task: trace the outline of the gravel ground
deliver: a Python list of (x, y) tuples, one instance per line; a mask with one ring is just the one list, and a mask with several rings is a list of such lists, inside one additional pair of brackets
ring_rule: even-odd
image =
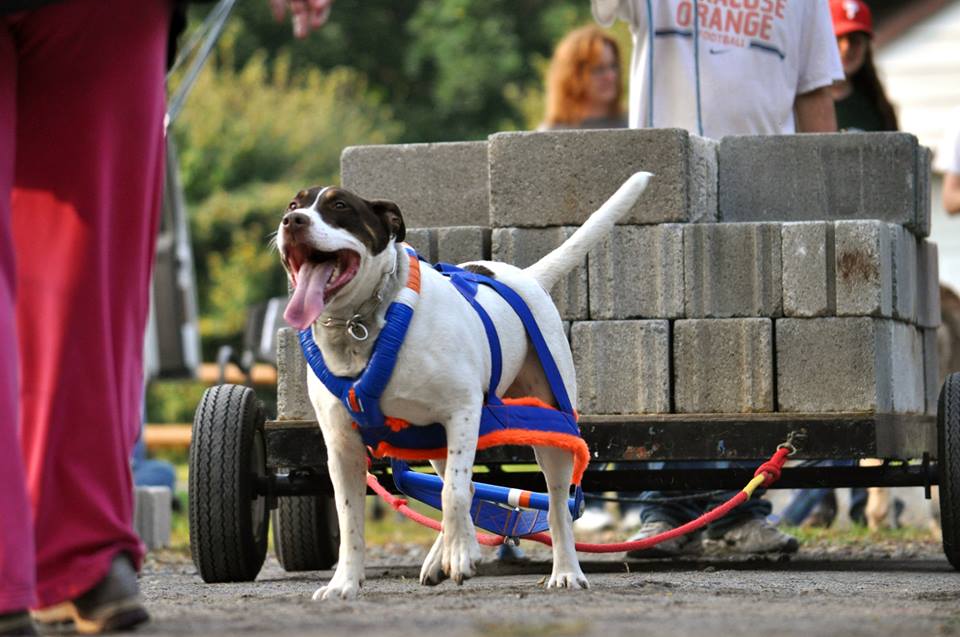
[(782, 635), (960, 635), (960, 575), (947, 564), (937, 543), (931, 541), (850, 544), (808, 543), (793, 558), (716, 558), (674, 562), (652, 561), (623, 562), (622, 555), (580, 557), (592, 583), (589, 591), (555, 591), (542, 588), (550, 567), (548, 551), (524, 542), (530, 562), (511, 566), (496, 563), (488, 548), (478, 576), (459, 587), (447, 581), (434, 589), (420, 586), (416, 578), (427, 547), (394, 543), (368, 549), (367, 580), (359, 600), (312, 603), (312, 593), (332, 572), (285, 573), (271, 555), (255, 583), (204, 585), (189, 559), (181, 553), (155, 553), (148, 557), (141, 584), (154, 620), (139, 633), (154, 635), (372, 635), (387, 630), (392, 637), (422, 637), (460, 635), (534, 636), (693, 635), (771, 634)]

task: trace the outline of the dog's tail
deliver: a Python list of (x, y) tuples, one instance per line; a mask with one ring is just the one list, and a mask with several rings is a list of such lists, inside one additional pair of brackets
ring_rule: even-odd
[(533, 277), (545, 290), (550, 291), (554, 285), (581, 262), (588, 252), (610, 232), (617, 221), (627, 213), (644, 190), (652, 174), (647, 172), (637, 172), (628, 179), (598, 210), (594, 212), (574, 234), (557, 248), (532, 265), (525, 269), (526, 273)]

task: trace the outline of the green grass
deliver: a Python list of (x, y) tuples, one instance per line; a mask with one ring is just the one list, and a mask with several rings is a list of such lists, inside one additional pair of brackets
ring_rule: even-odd
[(881, 529), (873, 532), (865, 526), (854, 525), (844, 529), (832, 528), (786, 527), (785, 531), (797, 537), (802, 545), (818, 543), (845, 546), (872, 545), (881, 542), (897, 543), (902, 542), (933, 542), (937, 540), (929, 529), (918, 527), (905, 527), (897, 529)]

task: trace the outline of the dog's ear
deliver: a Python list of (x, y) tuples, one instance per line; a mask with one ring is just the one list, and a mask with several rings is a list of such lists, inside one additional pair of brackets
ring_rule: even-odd
[(402, 241), (405, 237), (405, 225), (399, 208), (396, 203), (388, 200), (372, 200), (369, 203), (372, 210), (382, 221), (389, 230), (392, 237), (397, 241)]

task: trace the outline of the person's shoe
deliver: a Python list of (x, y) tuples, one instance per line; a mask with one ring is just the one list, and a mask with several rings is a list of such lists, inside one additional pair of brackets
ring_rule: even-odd
[(519, 546), (507, 541), (500, 545), (497, 550), (496, 561), (507, 564), (514, 564), (527, 562), (529, 559)]
[(15, 612), (0, 614), (0, 636), (34, 636), (38, 635), (29, 611), (24, 610)]
[(802, 526), (816, 528), (829, 528), (833, 523), (837, 514), (837, 500), (832, 490), (814, 509)]
[(713, 554), (728, 552), (744, 554), (786, 553), (795, 553), (799, 547), (799, 543), (796, 538), (779, 530), (762, 519), (751, 519), (729, 530), (721, 537), (716, 539), (704, 538), (703, 543), (704, 549)]
[[(649, 548), (631, 550), (626, 553), (626, 557), (630, 559), (640, 559), (671, 558), (683, 556), (697, 555), (702, 551), (699, 533), (695, 533), (663, 541)], [(630, 542), (642, 540), (668, 531), (675, 527), (665, 522), (655, 521), (642, 524), (637, 532), (627, 540)]]
[(633, 532), (640, 528), (642, 524), (641, 516), (639, 511), (635, 509), (628, 510), (622, 515), (619, 526), (620, 530), (626, 532)]
[(613, 516), (607, 510), (600, 508), (587, 508), (583, 513), (580, 518), (574, 521), (574, 529), (583, 532), (596, 532), (613, 528), (614, 524)]
[(98, 634), (106, 632), (131, 630), (138, 625), (149, 620), (149, 615), (143, 605), (137, 581), (137, 575), (129, 559), (121, 553), (114, 557), (107, 575), (91, 589), (75, 599), (33, 612), (34, 619), (43, 626), (55, 627), (59, 625), (73, 623), (76, 632), (82, 634)]

